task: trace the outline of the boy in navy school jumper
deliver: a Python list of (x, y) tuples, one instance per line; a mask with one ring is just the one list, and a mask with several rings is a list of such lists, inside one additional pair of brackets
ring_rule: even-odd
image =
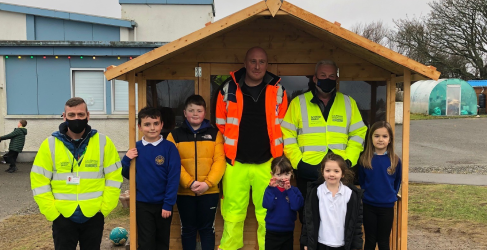
[(144, 135), (141, 141), (136, 142), (136, 148), (130, 149), (124, 157), (122, 161), (122, 175), (128, 179), (131, 159), (136, 158), (136, 213), (139, 250), (169, 249), (170, 228), (172, 219), (172, 208), (176, 201), (181, 169), (181, 160), (176, 146), (171, 142), (164, 140), (160, 134), (163, 126), (161, 118), (161, 114), (158, 109), (150, 107), (145, 107), (138, 113), (138, 123), (139, 131)]
[(263, 201), (263, 207), (267, 209), (267, 213), (265, 219), (266, 225), (265, 248), (268, 250), (293, 250), (293, 233), (297, 216), (297, 211), (303, 206), (304, 202), (303, 196), (297, 187), (291, 186), (290, 181), (293, 171), (291, 163), (285, 156), (281, 156), (274, 159), (271, 164), (272, 176), (269, 186), (265, 190)]
[(394, 204), (397, 200), (397, 196), (400, 187), (402, 176), (402, 167), (399, 157), (395, 154), (394, 149), (393, 131), (391, 125), (384, 121), (380, 121), (373, 124), (367, 137), (367, 144), (364, 152), (359, 160), (358, 168), (360, 187), (364, 190), (363, 203), (363, 222), (365, 237), (364, 250), (375, 250), (377, 243), (379, 250), (389, 250), (389, 238), (393, 223), (394, 213)]

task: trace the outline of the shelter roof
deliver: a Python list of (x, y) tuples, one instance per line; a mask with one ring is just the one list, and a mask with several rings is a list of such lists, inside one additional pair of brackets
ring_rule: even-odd
[[(426, 66), (405, 56), (341, 27), (339, 23), (332, 23), (317, 16), (294, 5), (285, 1), (277, 0), (264, 0), (233, 14), (228, 16), (192, 33), (120, 65), (116, 67), (112, 65), (105, 73), (107, 79), (113, 79), (128, 73), (132, 71), (139, 72), (158, 64), (210, 39), (230, 31), (234, 28), (238, 26), (244, 25), (260, 16), (270, 16), (294, 26), (320, 39), (331, 43), (335, 46), (344, 50), (396, 75), (401, 76), (406, 68), (426, 78), (438, 80), (440, 73), (433, 66)], [(268, 63), (273, 63), (272, 58), (270, 58)]]
[(487, 87), (487, 80), (470, 80), (468, 81), (467, 82), (473, 87)]
[(123, 27), (131, 28), (137, 25), (134, 21), (122, 19), (107, 17), (67, 12), (49, 9), (18, 5), (2, 3), (0, 3), (0, 10), (3, 11), (19, 13), (37, 16), (69, 20), (83, 22), (99, 24), (103, 25)]

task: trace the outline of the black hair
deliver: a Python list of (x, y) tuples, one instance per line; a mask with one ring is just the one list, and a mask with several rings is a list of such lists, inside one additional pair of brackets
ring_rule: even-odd
[(194, 94), (193, 94), (186, 99), (184, 108), (186, 109), (189, 105), (194, 104), (194, 105), (203, 106), (206, 110), (206, 103), (202, 96)]
[(273, 161), (271, 163), (271, 170), (273, 174), (277, 173), (277, 170), (279, 170), (279, 173), (289, 173), (289, 172), (293, 173), (293, 169), (291, 163), (288, 158), (287, 159), (284, 155), (273, 159)]
[(155, 119), (159, 119), (162, 123), (162, 118), (161, 113), (157, 108), (151, 107), (145, 107), (139, 111), (138, 116), (138, 125), (141, 125), (141, 119), (149, 117)]

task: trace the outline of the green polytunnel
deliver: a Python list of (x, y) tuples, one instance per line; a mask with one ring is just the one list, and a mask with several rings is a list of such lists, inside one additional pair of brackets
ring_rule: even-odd
[(434, 115), (477, 115), (477, 99), (475, 91), (471, 85), (465, 81), (460, 79), (441, 79), (437, 81), (431, 80), (418, 81), (411, 85), (410, 106), (411, 113)]

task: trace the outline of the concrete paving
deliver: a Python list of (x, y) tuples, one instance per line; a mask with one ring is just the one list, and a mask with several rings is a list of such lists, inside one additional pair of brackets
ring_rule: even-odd
[(460, 174), (448, 174), (426, 173), (409, 173), (409, 183), (426, 183), (443, 184), (466, 185), (487, 186), (487, 175), (482, 175)]

